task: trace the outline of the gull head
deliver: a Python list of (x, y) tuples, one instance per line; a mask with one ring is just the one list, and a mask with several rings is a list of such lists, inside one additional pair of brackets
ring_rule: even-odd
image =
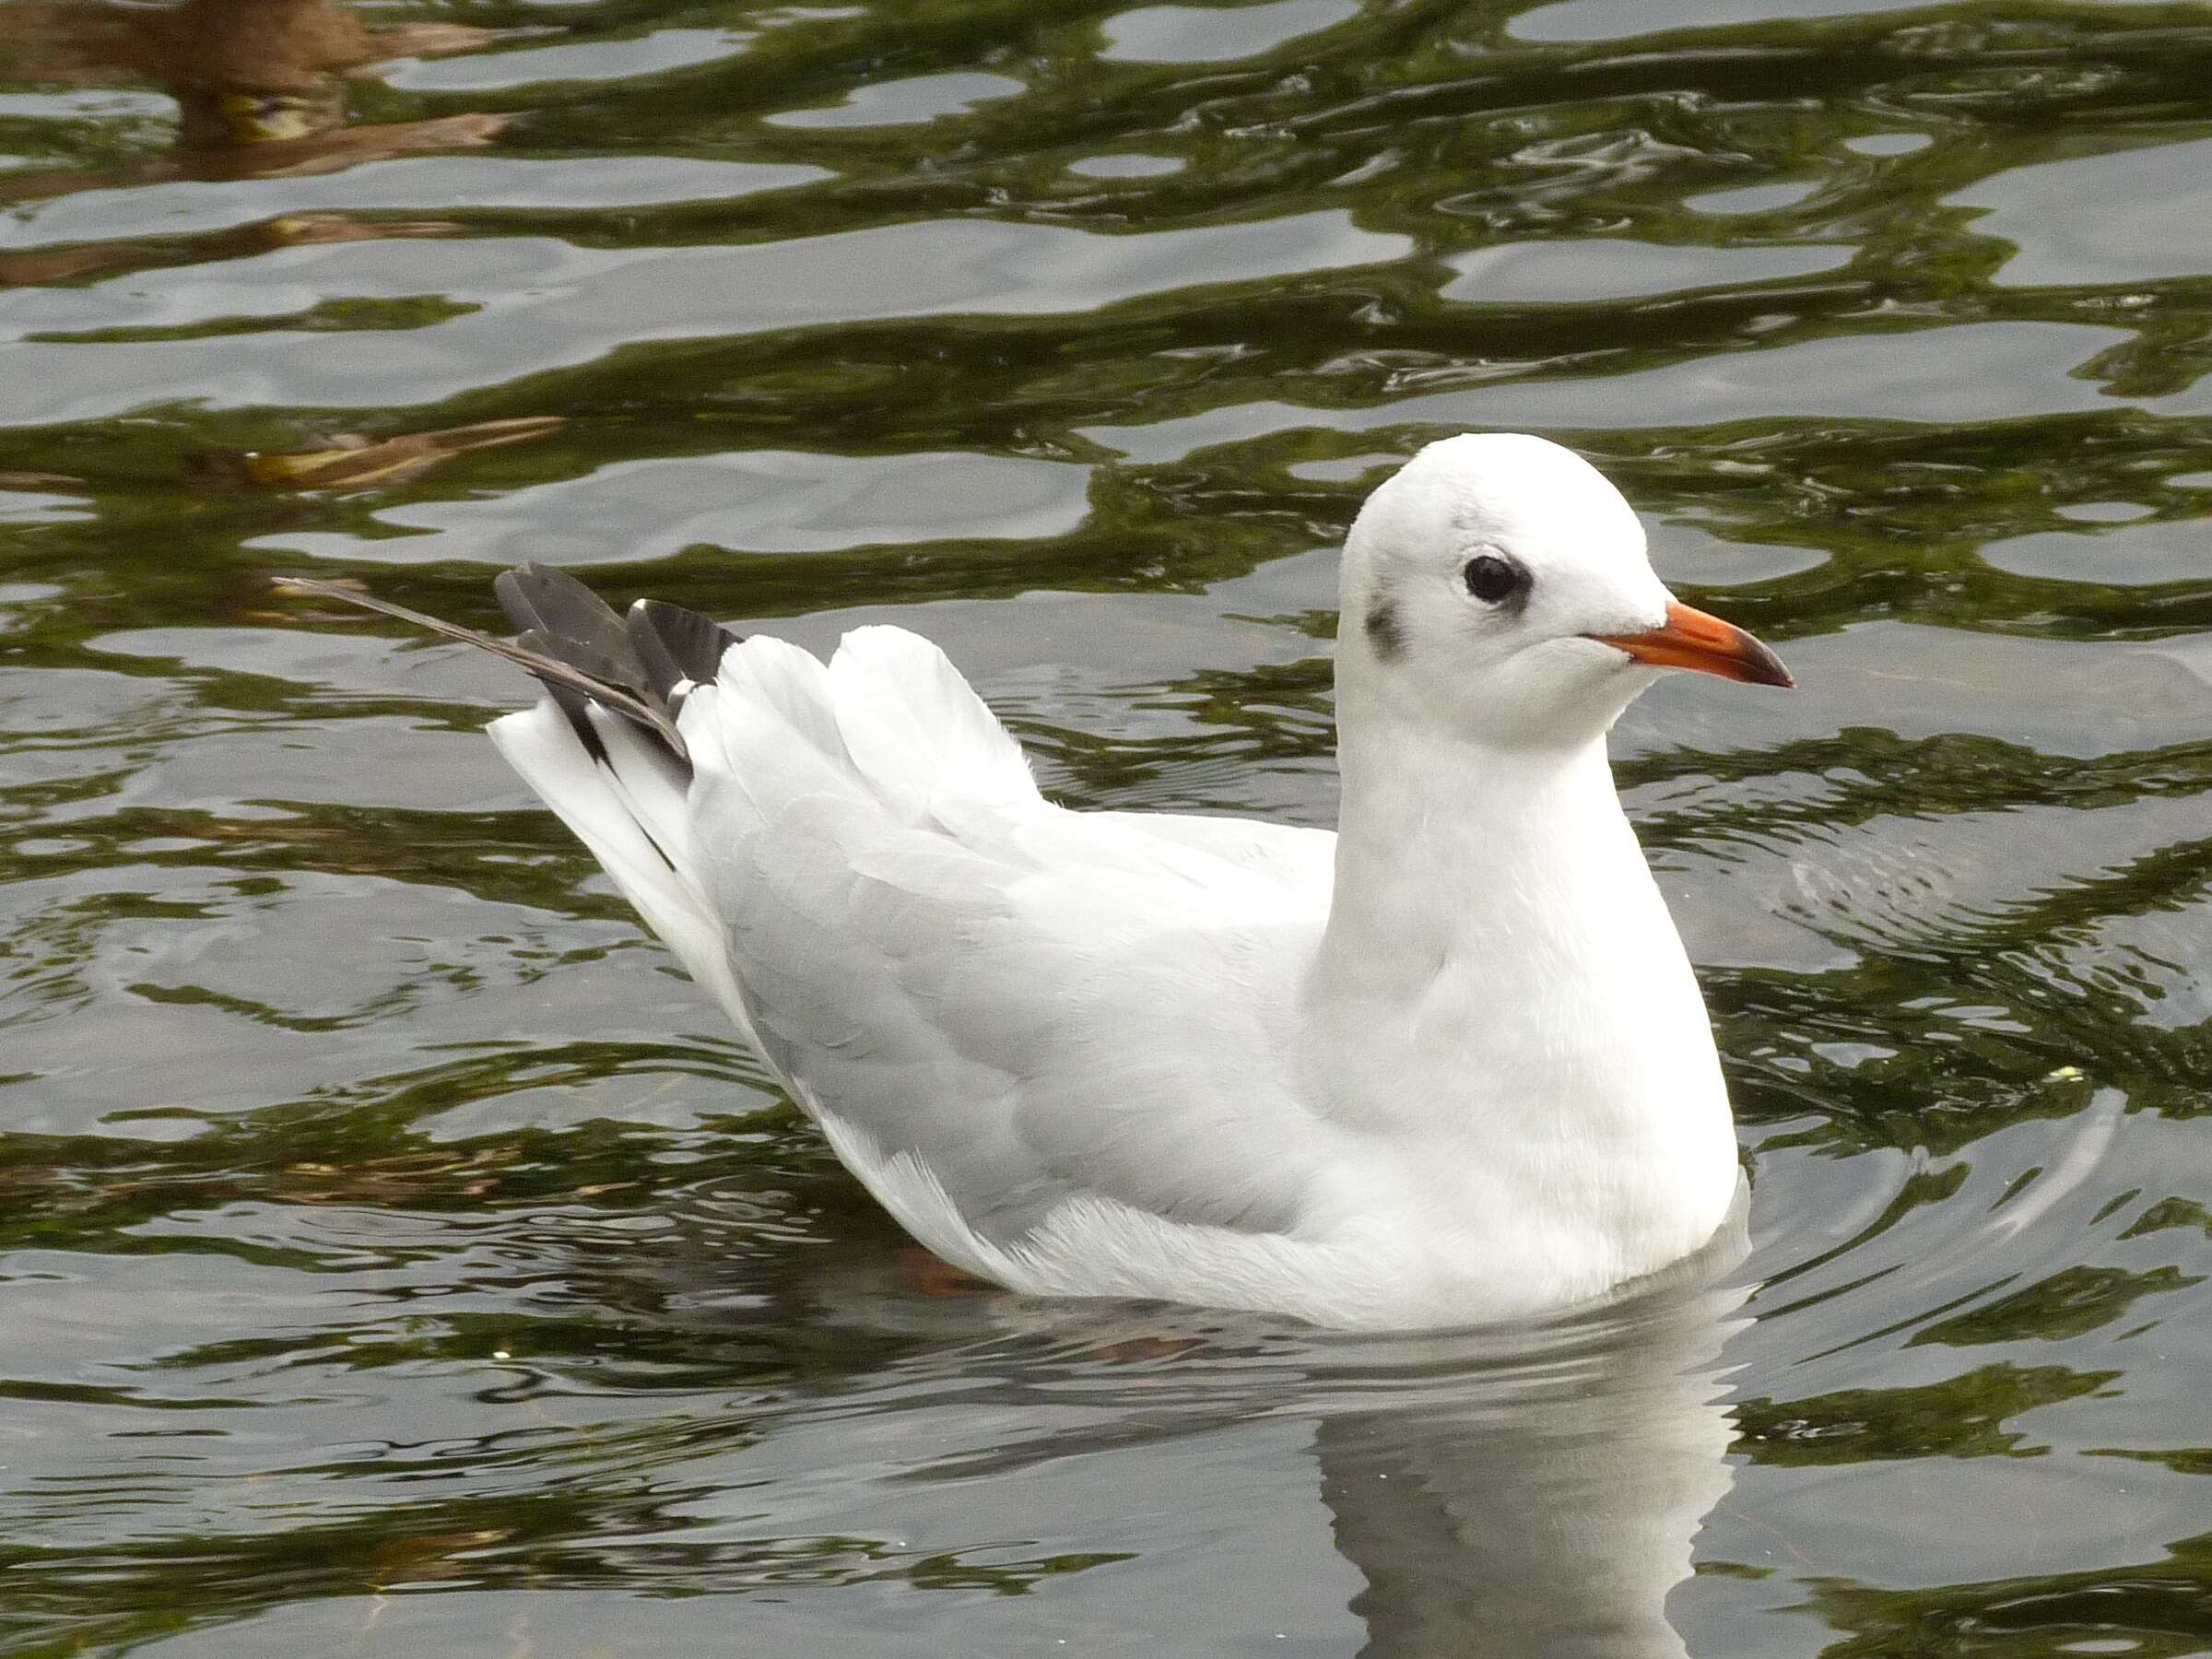
[(1731, 679), (1785, 688), (1793, 682), (1779, 659), (1746, 631), (1677, 602), (1650, 568), (1641, 524), (1618, 489), (1579, 455), (1548, 441), (1524, 434), (1466, 434), (1430, 443), (1369, 497), (1346, 540), (1338, 680), (1351, 700), (1379, 703), (1403, 718), (1509, 747), (1581, 747), (1601, 737), (1630, 702), (1666, 668), (1690, 668)]

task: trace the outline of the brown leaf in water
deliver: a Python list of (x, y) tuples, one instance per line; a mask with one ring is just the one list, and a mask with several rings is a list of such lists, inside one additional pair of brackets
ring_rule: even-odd
[(210, 162), (200, 170), (206, 177), (255, 178), (312, 176), (355, 165), (417, 152), (488, 146), (509, 122), (505, 114), (470, 112), (416, 122), (335, 129), (306, 136), (257, 143), (224, 152), (220, 167)]
[(352, 433), (334, 439), (329, 448), (289, 454), (250, 453), (241, 459), (246, 474), (254, 482), (273, 488), (320, 488), (404, 481), (453, 456), (524, 441), (547, 434), (566, 423), (561, 416), (539, 416), (490, 421), (429, 432), (406, 434), (377, 442)]
[[(127, 167), (99, 170), (26, 167), (0, 176), (0, 204), (27, 203), (85, 191), (137, 187), (187, 177), (218, 180), (312, 176), (410, 153), (484, 147), (491, 143), (510, 121), (503, 113), (468, 112), (417, 122), (335, 129), (305, 136), (229, 145), (147, 159)], [(55, 250), (63, 259), (82, 258), (84, 250)], [(114, 257), (92, 249), (95, 264)], [(13, 255), (9, 258), (19, 263), (29, 255)], [(18, 275), (10, 280), (38, 280)]]
[(412, 237), (426, 238), (458, 234), (465, 229), (460, 222), (448, 220), (359, 220), (335, 213), (284, 216), (250, 228), (250, 238), (258, 244), (291, 246)]

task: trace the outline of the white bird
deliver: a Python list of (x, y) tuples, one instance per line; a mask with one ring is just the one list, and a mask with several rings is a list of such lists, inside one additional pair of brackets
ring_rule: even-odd
[(1427, 1328), (1519, 1317), (1592, 1299), (1699, 1251), (1728, 1216), (1739, 1178), (1731, 1116), (1709, 1022), (1688, 960), (1613, 786), (1605, 734), (1663, 666), (1786, 687), (1783, 665), (1748, 633), (1675, 601), (1648, 564), (1641, 525), (1616, 488), (1573, 453), (1530, 435), (1464, 435), (1429, 445), (1367, 500), (1344, 546), (1335, 693), (1343, 799), (1337, 833), (1223, 817), (1065, 810), (1040, 794), (1019, 747), (935, 645), (896, 627), (854, 629), (828, 663), (772, 637), (738, 640), (691, 612), (641, 601), (624, 622), (570, 578), (526, 565), (498, 584), (524, 635), (517, 645), (398, 612), (524, 662), (552, 695), (489, 728), (506, 759), (577, 835), (825, 1135), (840, 1159), (918, 1241), (966, 1273), (1036, 1296), (1147, 1298), (1287, 1313), (1335, 1327)]

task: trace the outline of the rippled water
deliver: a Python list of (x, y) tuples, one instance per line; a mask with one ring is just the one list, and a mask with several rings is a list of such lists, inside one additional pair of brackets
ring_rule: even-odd
[[(949, 0), (756, 7), (732, 0), (505, 0), (337, 11), (317, 0), (204, 0), (183, 14), (0, 0), (0, 772), (6, 937), (0, 1037), (0, 1647), (27, 1653), (864, 1653), (2178, 1655), (2212, 1651), (2212, 1230), (2202, 1096), (2212, 1049), (2212, 16), (2197, 6), (1792, 0), (1283, 0), (1231, 7)], [(1784, 649), (1798, 694), (1670, 682), (1623, 724), (1621, 776), (1715, 1005), (1755, 1183), (1750, 1265), (1728, 1283), (1531, 1332), (1358, 1342), (1259, 1318), (923, 1294), (901, 1242), (477, 732), (524, 690), (501, 665), (265, 589), (267, 571), (304, 569), (488, 627), (493, 568), (527, 555), (822, 647), (856, 620), (893, 617), (941, 639), (1078, 805), (1239, 809), (1329, 822), (1333, 547), (1366, 488), (1421, 441), (1468, 426), (1540, 429), (1605, 465), (1647, 516), (1664, 574)]]

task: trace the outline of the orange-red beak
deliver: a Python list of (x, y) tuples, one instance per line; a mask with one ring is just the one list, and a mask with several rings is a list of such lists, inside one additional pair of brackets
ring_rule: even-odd
[(1590, 636), (1650, 666), (1688, 668), (1733, 680), (1787, 688), (1795, 682), (1775, 653), (1745, 629), (1680, 603), (1669, 601), (1665, 626), (1649, 631), (1627, 635)]

